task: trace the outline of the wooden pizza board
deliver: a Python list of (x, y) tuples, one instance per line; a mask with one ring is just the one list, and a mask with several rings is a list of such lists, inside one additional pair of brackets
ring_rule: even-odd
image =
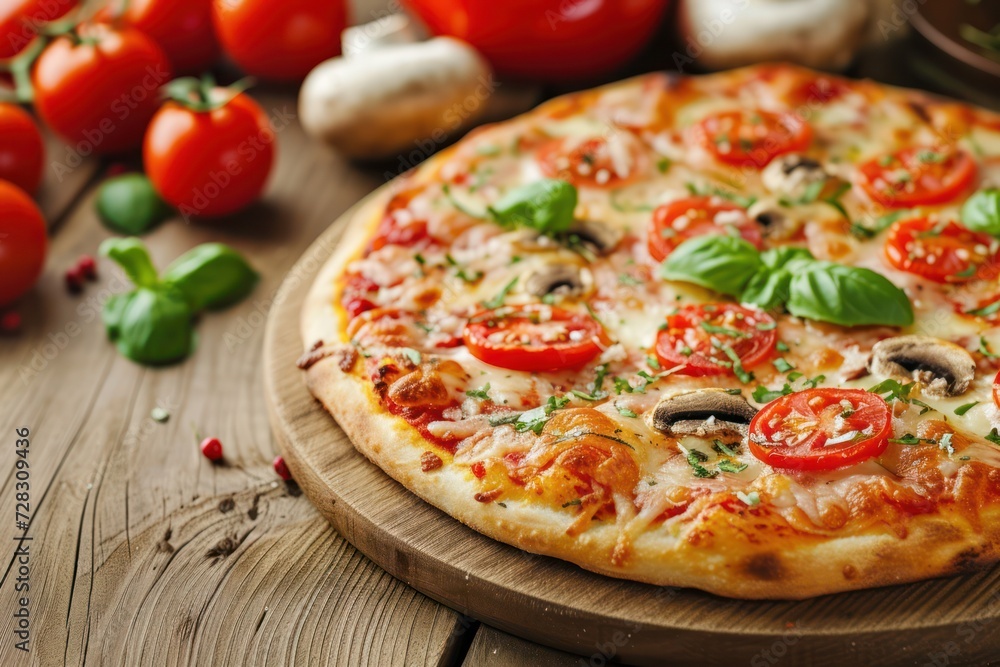
[(265, 385), (273, 430), (284, 458), (308, 498), (347, 540), (395, 577), (447, 606), (507, 632), (583, 656), (581, 664), (600, 666), (610, 661), (663, 665), (748, 664), (757, 667), (776, 665), (933, 665), (981, 664), (1000, 659), (1000, 568), (965, 576), (828, 596), (797, 602), (736, 601), (693, 590), (654, 586), (599, 576), (557, 559), (530, 554), (481, 535), (408, 492), (357, 451), (333, 419), (307, 391), (295, 362), (303, 350), (299, 325), (301, 304), (317, 273), (367, 199), (347, 212), (311, 246), (291, 271), (274, 300), (265, 335)]

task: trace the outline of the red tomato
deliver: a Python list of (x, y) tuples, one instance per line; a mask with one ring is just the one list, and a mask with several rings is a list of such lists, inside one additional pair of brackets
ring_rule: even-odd
[(395, 194), (387, 205), (385, 213), (370, 244), (369, 251), (379, 250), (387, 245), (395, 245), (412, 246), (428, 238), (428, 230), (427, 221), (414, 216), (408, 207), (412, 199), (421, 192), (422, 188), (412, 188)]
[(5, 0), (0, 6), (0, 59), (8, 59), (23, 51), (39, 33), (42, 26), (46, 23), (61, 17), (76, 6), (78, 0)]
[(744, 209), (717, 197), (691, 197), (678, 200), (658, 207), (653, 215), (648, 234), (648, 248), (651, 255), (656, 261), (662, 261), (678, 246), (688, 239), (704, 235), (720, 235), (729, 233), (729, 229), (734, 229), (746, 240), (758, 248), (762, 247), (763, 238), (760, 226), (748, 217)]
[(913, 147), (875, 158), (859, 166), (859, 183), (873, 200), (885, 206), (902, 208), (947, 202), (954, 199), (973, 184), (977, 170), (976, 162), (967, 152), (957, 149), (936, 150), (926, 147)]
[(774, 157), (787, 153), (803, 151), (809, 147), (812, 137), (812, 130), (809, 124), (793, 113), (775, 113), (761, 110), (717, 112), (708, 116), (695, 126), (695, 134), (704, 146), (719, 160), (732, 165), (753, 165), (759, 168), (766, 166)]
[(32, 78), (35, 91), (35, 108), (46, 124), (82, 154), (120, 152), (138, 147), (150, 119), (160, 105), (159, 88), (172, 78), (169, 60), (158, 45), (140, 32), (132, 29), (116, 29), (100, 24), (88, 24), (78, 28), (83, 41), (76, 43), (68, 36), (60, 36), (44, 50), (35, 65)]
[(128, 0), (123, 14), (116, 19), (111, 10), (119, 5), (122, 0), (112, 0), (109, 8), (100, 14), (100, 20), (111, 22), (118, 20), (123, 24), (141, 31), (156, 42), (166, 53), (176, 74), (200, 74), (211, 66), (218, 58), (219, 50), (212, 23), (211, 0)]
[(880, 396), (861, 389), (815, 388), (789, 394), (772, 401), (757, 413), (750, 423), (748, 443), (750, 451), (755, 457), (773, 467), (803, 470), (831, 470), (855, 464), (879, 455), (886, 449), (891, 431), (891, 409)]
[[(175, 101), (167, 102), (151, 121), (144, 143), (143, 158), (145, 171), (163, 199), (178, 209), (183, 216), (217, 217), (234, 213), (256, 199), (262, 192), (274, 160), (275, 136), (267, 116), (261, 107), (247, 95), (240, 93), (221, 106), (208, 111), (198, 111)], [(217, 87), (211, 95), (222, 101), (232, 93)]]
[(613, 151), (607, 139), (598, 137), (582, 141), (574, 138), (559, 139), (547, 142), (541, 146), (536, 154), (536, 158), (543, 173), (550, 178), (559, 178), (570, 182), (579, 187), (597, 187), (608, 188), (621, 186), (629, 181), (643, 169), (645, 157), (634, 143), (628, 139), (621, 138), (618, 145), (627, 153), (624, 164), (617, 164)]
[(996, 406), (1000, 409), (1000, 371), (994, 378), (992, 393), (993, 400)]
[(609, 342), (600, 324), (588, 315), (542, 305), (504, 307), (478, 314), (469, 320), (462, 337), (471, 354), (487, 364), (513, 370), (540, 372), (577, 368), (597, 356)]
[(655, 347), (656, 354), (662, 365), (668, 368), (685, 365), (678, 373), (691, 376), (731, 375), (735, 373), (732, 355), (737, 357), (744, 369), (752, 368), (767, 360), (774, 353), (777, 337), (774, 318), (764, 312), (733, 304), (691, 304), (683, 307), (667, 318), (666, 326), (658, 334)]
[(12, 104), (0, 103), (0, 178), (11, 182), (29, 193), (36, 192), (43, 173), (44, 146), (42, 138), (31, 116), (18, 106)]
[(0, 308), (7, 306), (26, 292), (34, 285), (43, 268), (47, 245), (47, 237), (45, 221), (39, 209), (26, 193), (8, 181), (0, 181)]
[(416, 12), (435, 34), (451, 35), (469, 42), (485, 55), (499, 72), (505, 75), (538, 80), (558, 80), (599, 76), (623, 64), (638, 53), (660, 25), (668, 0), (503, 0), (403, 0), (405, 4)]
[(299, 81), (318, 64), (341, 53), (340, 37), (347, 24), (346, 0), (212, 0), (213, 21), (219, 41), (227, 53), (246, 73), (268, 79)]
[(956, 283), (996, 278), (1000, 272), (997, 241), (987, 234), (970, 231), (954, 222), (937, 223), (922, 217), (897, 222), (889, 229), (884, 248), (886, 257), (889, 263), (896, 268), (939, 283)]

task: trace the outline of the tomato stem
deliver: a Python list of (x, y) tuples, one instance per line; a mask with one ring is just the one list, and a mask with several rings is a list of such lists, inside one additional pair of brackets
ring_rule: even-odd
[(241, 79), (227, 87), (217, 86), (214, 77), (209, 73), (204, 73), (200, 79), (193, 77), (183, 77), (174, 80), (162, 87), (165, 97), (195, 112), (206, 113), (223, 107), (238, 95), (254, 85), (254, 80), (248, 77)]

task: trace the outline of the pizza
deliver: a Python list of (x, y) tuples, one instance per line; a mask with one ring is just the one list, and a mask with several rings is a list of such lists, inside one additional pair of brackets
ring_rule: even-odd
[(850, 80), (787, 65), (764, 65), (704, 76), (652, 74), (556, 99), (508, 122), (481, 128), (395, 181), (362, 206), (309, 293), (302, 316), (304, 354), (299, 363), (309, 387), (364, 455), (419, 497), (489, 537), (614, 577), (699, 589), (735, 598), (799, 598), (965, 572), (997, 561), (1000, 544), (1000, 260), (1000, 116), (976, 108), (869, 81)]

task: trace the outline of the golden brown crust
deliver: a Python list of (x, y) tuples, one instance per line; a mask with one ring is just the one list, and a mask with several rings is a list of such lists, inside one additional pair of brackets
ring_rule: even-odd
[[(630, 537), (626, 556), (619, 558), (623, 534), (613, 521), (599, 522), (578, 534), (567, 530), (566, 513), (523, 498), (502, 504), (472, 500), (482, 488), (463, 466), (427, 465), (428, 443), (415, 428), (386, 411), (366, 376), (328, 348), (349, 345), (345, 334), (342, 310), (332, 307), (338, 297), (337, 279), (366, 245), (388, 196), (380, 194), (364, 206), (351, 222), (342, 241), (310, 290), (302, 314), (303, 347), (310, 354), (305, 372), (308, 388), (335, 418), (359, 451), (413, 493), (478, 531), (519, 548), (564, 559), (594, 572), (661, 585), (698, 588), (724, 596), (751, 599), (800, 599), (828, 593), (902, 583), (963, 572), (999, 560), (1000, 510), (994, 503), (983, 510), (941, 504), (935, 512), (906, 516), (902, 526), (873, 525), (858, 534), (807, 534), (792, 530), (746, 532), (747, 519), (718, 504), (707, 508), (695, 519), (695, 526), (678, 533), (657, 521)], [(415, 174), (417, 179), (430, 180), (454, 148), (433, 158)], [(923, 105), (934, 104), (922, 96), (913, 97)], [(561, 100), (549, 104), (552, 109), (568, 102)], [(739, 508), (736, 513), (751, 513), (751, 508)], [(321, 340), (323, 349), (312, 349)]]

